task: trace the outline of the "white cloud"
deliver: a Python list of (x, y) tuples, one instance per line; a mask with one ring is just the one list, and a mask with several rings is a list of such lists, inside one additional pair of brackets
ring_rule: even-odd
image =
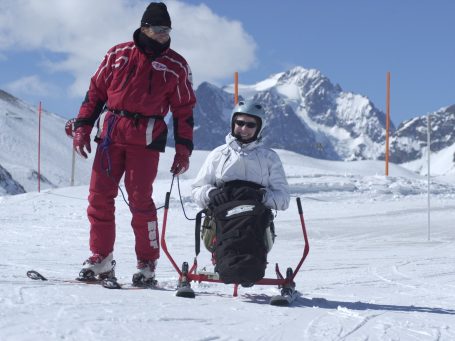
[(24, 95), (43, 96), (54, 96), (59, 91), (56, 87), (43, 81), (36, 75), (29, 76), (23, 77), (5, 85), (5, 88), (13, 93), (18, 94)]
[[(43, 1), (27, 0), (2, 0), (0, 4), (0, 50), (17, 49), (34, 51), (40, 49), (63, 54), (63, 61), (50, 63), (54, 70), (68, 72), (74, 76), (75, 80), (69, 92), (78, 96), (85, 94), (91, 76), (109, 48), (118, 43), (130, 40), (135, 29), (139, 27), (140, 19), (149, 1), (136, 1), (132, 3), (126, 1), (98, 0), (47, 0)], [(166, 1), (173, 24), (171, 47), (184, 56), (192, 68), (195, 85), (203, 81), (215, 82), (230, 76), (236, 71), (246, 71), (254, 65), (256, 45), (252, 37), (245, 32), (240, 22), (229, 20), (214, 13), (205, 5), (192, 5), (177, 1)]]

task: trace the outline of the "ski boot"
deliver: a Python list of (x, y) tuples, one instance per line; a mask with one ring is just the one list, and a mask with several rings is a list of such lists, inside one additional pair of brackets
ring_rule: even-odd
[(157, 261), (155, 260), (138, 260), (137, 265), (138, 272), (133, 275), (132, 281), (132, 285), (136, 287), (154, 287), (157, 285), (157, 281), (155, 279), (155, 272)]
[(105, 257), (99, 254), (94, 254), (85, 261), (77, 279), (77, 280), (85, 282), (90, 282), (101, 281), (107, 278), (115, 278), (115, 267), (116, 263), (113, 259), (113, 254), (111, 253)]

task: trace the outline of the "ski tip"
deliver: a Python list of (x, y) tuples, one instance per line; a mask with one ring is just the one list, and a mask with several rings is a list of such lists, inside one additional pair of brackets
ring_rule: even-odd
[(32, 279), (33, 280), (38, 280), (47, 281), (47, 278), (46, 278), (38, 272), (34, 270), (28, 270), (26, 274), (28, 278)]

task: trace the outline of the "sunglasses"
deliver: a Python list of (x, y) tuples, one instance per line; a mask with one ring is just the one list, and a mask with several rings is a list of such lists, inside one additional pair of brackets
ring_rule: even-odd
[(146, 27), (154, 33), (159, 34), (168, 34), (170, 33), (172, 29), (170, 27), (166, 26), (157, 26), (151, 25), (147, 23), (143, 23)]
[(240, 127), (246, 126), (248, 128), (252, 129), (257, 127), (257, 123), (255, 122), (248, 122), (241, 120), (235, 120), (235, 124)]

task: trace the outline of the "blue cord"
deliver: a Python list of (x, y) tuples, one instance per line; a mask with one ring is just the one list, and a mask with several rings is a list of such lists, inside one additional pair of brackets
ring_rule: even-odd
[(102, 141), (99, 145), (99, 147), (101, 150), (101, 156), (100, 163), (101, 161), (101, 166), (103, 169), (104, 161), (103, 163), (105, 156), (107, 160), (107, 168), (106, 170), (109, 176), (111, 175), (111, 161), (109, 153), (109, 147), (111, 143), (111, 135), (117, 121), (117, 119), (115, 115), (111, 115), (108, 119), (108, 123), (107, 130), (106, 134)]

